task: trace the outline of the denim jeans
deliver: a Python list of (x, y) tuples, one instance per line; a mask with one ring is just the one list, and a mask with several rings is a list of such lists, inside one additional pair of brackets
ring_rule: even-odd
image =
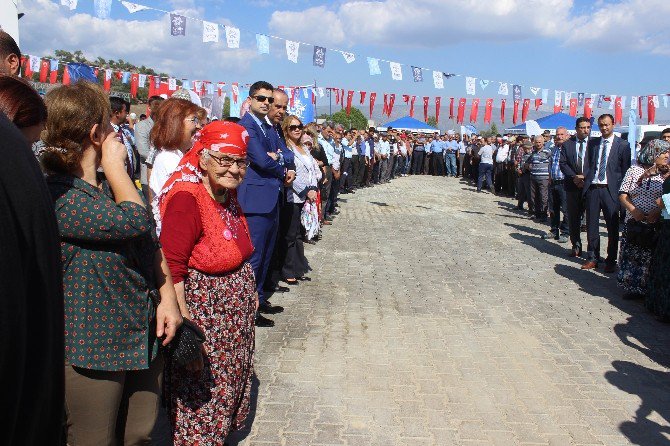
[(454, 153), (447, 153), (445, 158), (446, 172), (446, 176), (450, 176), (455, 177), (457, 174), (456, 158), (456, 154)]
[(486, 178), (487, 186), (489, 189), (493, 189), (492, 174), (493, 168), (493, 164), (484, 163), (480, 163), (478, 170), (479, 173), (477, 187), (477, 191), (481, 191), (483, 183), (484, 178)]

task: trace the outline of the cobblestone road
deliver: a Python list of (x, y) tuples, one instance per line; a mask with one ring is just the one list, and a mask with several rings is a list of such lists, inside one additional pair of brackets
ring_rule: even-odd
[(258, 330), (256, 365), (257, 396), (251, 429), (241, 432), (233, 445), (573, 445), (670, 445), (669, 328), (648, 315), (640, 302), (623, 301), (613, 277), (579, 270), (580, 263), (565, 256), (565, 246), (538, 238), (545, 228), (515, 211), (513, 201), (475, 192), (459, 180), (428, 177), (411, 177), (342, 197), (341, 212), (334, 225), (325, 229), (322, 242), (305, 248), (313, 269), (310, 283), (305, 282), (286, 295), (274, 295), (272, 302), (287, 307), (283, 314), (275, 316), (276, 328)]

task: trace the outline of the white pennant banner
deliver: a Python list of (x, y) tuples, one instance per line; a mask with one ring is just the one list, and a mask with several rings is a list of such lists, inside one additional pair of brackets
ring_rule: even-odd
[(203, 21), (203, 43), (210, 42), (219, 42), (219, 25), (216, 23), (205, 21)]
[(534, 96), (538, 96), (537, 95), (540, 90), (540, 88), (538, 87), (530, 87), (530, 90)]
[(225, 26), (225, 31), (227, 43), (228, 48), (239, 48), (240, 42), (240, 30), (237, 28), (229, 26)]
[(501, 95), (507, 96), (509, 93), (508, 84), (506, 83), (500, 82), (499, 85), (498, 94)]
[(139, 74), (138, 79), (138, 84), (140, 88), (144, 88), (146, 84), (147, 76), (146, 74)]
[(173, 91), (177, 89), (177, 83), (175, 78), (169, 78), (168, 81), (168, 87), (170, 91)]
[(443, 89), (444, 87), (444, 81), (443, 72), (439, 71), (433, 71), (433, 75), (434, 87), (437, 89)]
[(286, 48), (287, 56), (290, 61), (294, 63), (297, 63), (298, 61), (299, 43), (294, 41), (286, 40)]
[(344, 58), (345, 62), (349, 64), (354, 62), (355, 60), (355, 55), (352, 53), (343, 51), (342, 54)]
[(71, 10), (75, 10), (77, 6), (78, 0), (61, 0), (61, 5), (68, 7)]
[(637, 110), (638, 106), (638, 97), (636, 96), (631, 96), (631, 100), (630, 107), (632, 110)]
[(476, 78), (472, 77), (466, 77), (466, 94), (469, 95), (475, 95), (476, 91)]
[(616, 99), (616, 95), (610, 95), (610, 99), (609, 108), (611, 110), (613, 110), (615, 105)]
[[(145, 10), (149, 10), (150, 8), (146, 6), (133, 3), (126, 1), (121, 1), (121, 2), (131, 14), (136, 12)], [(76, 4), (76, 0), (75, 0), (75, 4)]]
[(390, 62), (390, 68), (393, 81), (394, 80), (402, 80), (402, 71), (401, 64), (396, 62)]

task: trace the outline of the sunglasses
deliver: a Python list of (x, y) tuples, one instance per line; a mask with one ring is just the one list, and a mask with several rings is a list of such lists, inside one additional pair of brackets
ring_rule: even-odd
[(210, 158), (211, 158), (221, 167), (230, 168), (233, 164), (237, 164), (237, 166), (240, 170), (244, 170), (249, 166), (250, 162), (247, 158), (241, 159), (235, 159), (227, 157), (223, 157), (219, 158), (210, 154)]
[(291, 131), (299, 130), (303, 130), (304, 126), (301, 124), (297, 125), (291, 125), (287, 128)]
[(262, 95), (257, 95), (253, 96), (250, 96), (259, 102), (264, 103), (267, 99), (267, 101), (269, 104), (273, 104), (274, 103), (274, 99), (275, 98)]

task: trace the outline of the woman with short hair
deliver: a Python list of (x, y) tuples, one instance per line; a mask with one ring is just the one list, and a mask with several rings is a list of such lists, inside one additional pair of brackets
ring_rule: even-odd
[[(112, 130), (110, 123), (110, 105), (107, 95), (96, 85), (81, 81), (73, 85), (56, 88), (47, 94), (48, 119), (43, 137), (46, 147), (42, 160), (48, 172), (47, 182), (53, 199), (61, 238), (65, 319), (65, 396), (69, 446), (123, 444), (127, 445), (148, 444), (158, 411), (163, 361), (158, 348), (170, 343), (182, 321), (169, 271), (155, 236), (149, 212), (128, 174), (125, 165), (128, 154), (124, 145)], [(101, 167), (107, 180), (101, 181), (98, 171)]]

